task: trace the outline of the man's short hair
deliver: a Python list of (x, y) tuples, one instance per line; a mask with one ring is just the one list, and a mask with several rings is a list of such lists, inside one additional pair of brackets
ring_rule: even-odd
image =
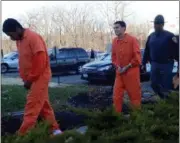
[(126, 28), (126, 23), (123, 21), (117, 21), (113, 24), (119, 24), (121, 27)]
[(16, 29), (19, 28), (23, 29), (22, 25), (15, 19), (11, 18), (9, 18), (5, 20), (3, 24), (3, 32), (5, 33), (12, 32), (16, 32)]

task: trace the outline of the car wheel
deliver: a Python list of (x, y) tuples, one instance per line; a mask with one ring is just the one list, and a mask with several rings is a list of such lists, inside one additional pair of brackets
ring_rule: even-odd
[(9, 68), (7, 64), (1, 64), (1, 73), (6, 73), (7, 72)]

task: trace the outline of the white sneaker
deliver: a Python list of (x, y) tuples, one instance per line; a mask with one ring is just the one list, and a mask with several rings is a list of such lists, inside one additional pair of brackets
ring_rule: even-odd
[(54, 137), (56, 135), (59, 135), (63, 133), (62, 131), (58, 129), (59, 130), (54, 130), (53, 133)]

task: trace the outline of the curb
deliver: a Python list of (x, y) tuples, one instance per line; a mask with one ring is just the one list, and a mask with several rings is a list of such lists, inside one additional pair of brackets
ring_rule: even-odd
[[(20, 78), (3, 78), (2, 76), (1, 81), (1, 85), (23, 85), (24, 84)], [(50, 82), (49, 85), (49, 87), (53, 88), (58, 87), (62, 87), (71, 86), (69, 84), (65, 84), (61, 83), (59, 84), (54, 82)]]

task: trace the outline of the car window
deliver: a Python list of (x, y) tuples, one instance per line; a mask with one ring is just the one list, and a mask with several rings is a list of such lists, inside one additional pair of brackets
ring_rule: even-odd
[(75, 58), (76, 57), (76, 53), (72, 50), (68, 50), (68, 54), (67, 57), (70, 58)]
[(18, 59), (19, 55), (18, 57), (18, 53), (17, 53), (13, 55), (12, 58), (17, 59)]
[(16, 53), (14, 52), (10, 52), (12, 53), (5, 54), (4, 57), (5, 58), (9, 58), (13, 57)]
[(79, 58), (80, 57), (88, 57), (87, 53), (83, 50), (79, 49), (77, 49), (76, 52)]
[(65, 50), (59, 50), (59, 53), (57, 54), (57, 58), (66, 58), (68, 56), (68, 52)]
[(101, 59), (105, 61), (110, 61), (111, 59), (111, 54), (107, 54)]
[(53, 50), (52, 49), (48, 49), (48, 55), (49, 55), (53, 54)]

